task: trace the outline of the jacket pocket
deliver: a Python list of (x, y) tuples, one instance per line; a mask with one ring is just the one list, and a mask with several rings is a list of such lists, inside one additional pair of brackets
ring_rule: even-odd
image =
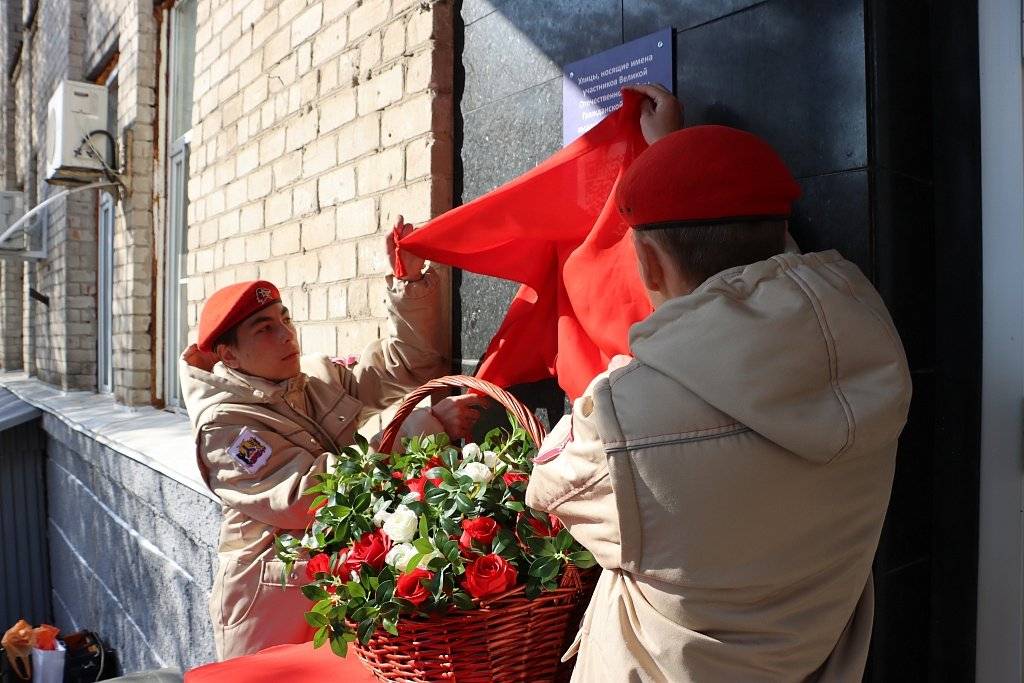
[(307, 561), (301, 560), (294, 563), (290, 572), (286, 573), (286, 567), (284, 562), (275, 559), (261, 561), (260, 586), (285, 587), (298, 587), (304, 585), (306, 577), (306, 567)]
[(359, 416), (364, 404), (346, 393), (320, 421), (320, 425), (327, 433), (339, 449), (346, 447), (354, 443), (353, 435), (358, 426)]

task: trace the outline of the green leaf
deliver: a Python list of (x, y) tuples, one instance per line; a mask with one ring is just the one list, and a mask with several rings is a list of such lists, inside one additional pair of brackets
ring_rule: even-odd
[(413, 542), (413, 546), (417, 549), (418, 552), (424, 555), (430, 554), (434, 551), (434, 547), (428, 539), (422, 537)]
[(327, 591), (315, 583), (313, 584), (308, 584), (301, 587), (302, 592), (306, 598), (314, 602), (325, 599), (328, 595)]
[(592, 567), (596, 564), (596, 560), (590, 551), (585, 550), (572, 553), (568, 556), (570, 561), (577, 567), (581, 569), (588, 569)]
[(511, 533), (503, 529), (497, 535), (492, 545), (492, 552), (496, 554), (501, 554), (505, 549), (515, 545), (515, 539)]
[(396, 622), (395, 620), (387, 618), (382, 619), (382, 625), (385, 630), (389, 633), (396, 636), (399, 635)]
[(308, 612), (303, 615), (309, 625), (314, 628), (318, 628), (328, 626), (329, 620), (327, 616), (318, 612)]
[(426, 515), (419, 515), (419, 535), (421, 539), (429, 539), (429, 529)]
[(458, 452), (453, 448), (447, 448), (441, 455), (442, 462), (450, 469), (454, 468), (458, 460)]
[(558, 552), (564, 552), (572, 546), (574, 540), (570, 533), (567, 530), (563, 529), (559, 531), (554, 542), (555, 547)]
[(470, 498), (465, 493), (460, 491), (455, 498), (458, 509), (464, 513), (468, 513), (473, 511), (475, 507)]
[(337, 656), (343, 658), (347, 656), (348, 643), (350, 639), (347, 632), (343, 637), (333, 638), (330, 640), (332, 652)]
[(356, 432), (353, 437), (353, 439), (358, 447), (362, 453), (360, 454), (365, 454), (369, 449), (369, 444), (367, 440), (360, 434)]
[(355, 598), (366, 598), (366, 592), (359, 582), (352, 581), (346, 584), (346, 589), (350, 597)]
[(319, 648), (326, 642), (328, 635), (329, 631), (329, 627), (325, 626), (318, 628), (314, 636), (313, 642), (314, 648)]
[(505, 504), (505, 506), (507, 509), (518, 512), (524, 512), (526, 509), (524, 505), (520, 502), (516, 501), (510, 501)]
[(421, 560), (423, 559), (424, 555), (423, 553), (417, 553), (408, 561), (404, 571), (406, 573), (410, 572), (416, 568)]
[(372, 616), (360, 622), (357, 628), (357, 634), (360, 644), (367, 645), (372, 637), (376, 629), (376, 621)]
[(328, 598), (319, 601), (313, 606), (312, 611), (323, 614), (328, 615), (333, 607), (333, 602)]
[(463, 591), (455, 591), (453, 594), (453, 600), (457, 608), (463, 610), (472, 610), (476, 608), (476, 605), (469, 594)]
[(428, 488), (425, 494), (426, 503), (433, 505), (437, 505), (443, 503), (448, 497), (448, 492), (441, 488), (437, 487), (428, 487)]
[(543, 581), (549, 580), (558, 574), (561, 564), (557, 558), (553, 557), (542, 557), (533, 563), (529, 571), (529, 575), (537, 578)]

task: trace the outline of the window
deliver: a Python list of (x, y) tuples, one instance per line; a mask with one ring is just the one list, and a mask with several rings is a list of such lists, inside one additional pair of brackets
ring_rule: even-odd
[[(96, 346), (97, 356), (97, 392), (112, 393), (114, 389), (113, 354), (113, 312), (114, 264), (115, 199), (109, 190), (100, 190), (97, 215), (97, 342)], [(108, 99), (107, 130), (116, 138), (117, 132), (117, 100), (118, 96), (117, 59), (116, 54), (110, 65), (97, 81), (107, 87)]]
[(166, 175), (167, 181), (167, 221), (165, 251), (164, 316), (164, 356), (165, 401), (168, 406), (181, 407), (181, 393), (177, 373), (177, 360), (187, 344), (187, 310), (185, 261), (187, 246), (188, 172), (189, 140), (192, 112), (196, 22), (196, 0), (182, 0), (170, 12), (168, 78), (169, 103), (167, 120), (168, 146)]

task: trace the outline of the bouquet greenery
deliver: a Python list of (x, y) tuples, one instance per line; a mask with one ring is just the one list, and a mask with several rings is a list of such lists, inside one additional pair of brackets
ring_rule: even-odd
[(306, 573), (310, 582), (301, 589), (313, 606), (305, 617), (315, 630), (314, 647), (329, 642), (336, 655), (345, 656), (348, 644), (358, 639), (365, 646), (379, 627), (397, 636), (399, 619), (462, 610), (474, 610), (521, 588), (528, 599), (558, 587), (561, 574), (570, 563), (583, 570), (596, 564), (593, 556), (579, 545), (554, 517), (527, 508), (524, 498), (535, 449), (528, 435), (510, 416), (510, 430), (492, 429), (481, 444), (471, 443), (457, 449), (444, 434), (407, 439), (400, 454), (376, 453), (362, 439), (340, 453), (338, 464), (305, 493), (314, 495), (315, 520), (301, 539), (284, 533), (276, 541), (277, 555), (290, 566), (308, 555)]

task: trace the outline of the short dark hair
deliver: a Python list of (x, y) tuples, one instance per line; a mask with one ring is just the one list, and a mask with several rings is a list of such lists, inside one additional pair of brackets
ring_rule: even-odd
[(215, 352), (219, 345), (227, 345), (231, 347), (237, 347), (238, 335), (238, 329), (239, 325), (234, 325), (223, 333), (213, 342), (212, 347)]
[(747, 265), (764, 260), (783, 252), (785, 248), (786, 221), (778, 219), (705, 224), (681, 223), (664, 223), (651, 228), (640, 230), (642, 234), (650, 237), (671, 256), (693, 285), (698, 285), (714, 275), (730, 268)]

